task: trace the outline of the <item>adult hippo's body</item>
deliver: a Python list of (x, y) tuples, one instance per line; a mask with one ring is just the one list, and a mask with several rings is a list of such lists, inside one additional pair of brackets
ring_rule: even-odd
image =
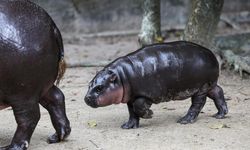
[[(55, 80), (59, 81), (62, 76), (65, 69), (63, 59), (63, 45), (60, 32), (48, 14), (43, 9), (27, 0), (1, 0), (0, 3), (0, 82), (0, 109), (1, 109), (11, 106), (13, 109), (16, 121), (18, 125), (16, 132), (10, 145), (1, 149), (7, 149), (16, 150), (27, 149), (32, 134), (40, 118), (39, 103), (47, 109), (50, 114), (53, 125), (57, 133), (49, 137), (48, 142), (53, 143), (63, 140), (70, 134), (70, 125), (65, 113), (64, 95), (54, 84)], [(7, 118), (0, 118), (2, 120)]]
[(213, 99), (218, 110), (218, 114), (213, 115), (217, 118), (223, 118), (227, 112), (227, 107), (224, 98), (223, 90), (217, 85), (217, 82), (219, 74), (219, 67), (215, 56), (211, 51), (194, 43), (182, 41), (175, 42), (151, 45), (140, 49), (123, 57), (117, 59), (108, 65), (96, 75), (90, 83), (88, 92), (86, 95), (85, 100), (87, 104), (93, 107), (106, 106), (112, 104), (127, 103), (130, 116), (129, 121), (122, 125), (122, 128), (137, 128), (139, 125), (139, 118), (151, 118), (153, 113), (149, 108), (154, 102), (155, 104), (172, 100), (182, 100), (191, 97), (192, 104), (187, 114), (177, 122), (184, 124), (194, 122), (206, 101), (206, 97)]

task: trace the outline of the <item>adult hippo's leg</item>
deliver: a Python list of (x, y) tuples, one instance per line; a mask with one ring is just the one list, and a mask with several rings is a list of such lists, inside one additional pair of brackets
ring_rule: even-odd
[(127, 103), (129, 114), (129, 120), (120, 127), (124, 129), (138, 128), (139, 126), (139, 116), (134, 112), (133, 103), (129, 102)]
[(2, 110), (9, 107), (9, 105), (1, 104), (0, 105), (0, 110)]
[(1, 90), (0, 91), (0, 110), (2, 110), (8, 107), (10, 106), (4, 103), (4, 99), (5, 99)]
[(21, 99), (10, 104), (13, 109), (15, 117), (17, 124), (18, 125), (14, 136), (10, 145), (2, 148), (0, 148), (2, 150), (25, 150), (27, 149), (29, 145), (30, 139), (37, 124), (40, 118), (40, 113), (38, 101), (33, 98), (31, 98), (27, 100), (21, 100)]
[(218, 119), (221, 119), (225, 117), (225, 116), (228, 112), (227, 104), (226, 103), (224, 97), (224, 93), (221, 87), (217, 85), (218, 86), (216, 86), (211, 90), (209, 91), (207, 96), (213, 100), (217, 109), (218, 109), (218, 112), (214, 115), (212, 116)]
[(71, 130), (69, 121), (66, 115), (65, 108), (65, 99), (64, 95), (61, 91), (60, 89), (55, 86), (53, 86), (53, 87), (49, 89), (48, 93), (43, 97), (40, 99), (40, 104), (45, 108), (46, 108), (50, 115), (52, 123), (56, 131), (56, 133), (52, 135), (48, 138), (48, 143), (56, 143), (61, 141), (65, 139), (70, 134)]
[(178, 123), (185, 124), (191, 123), (195, 122), (195, 121), (204, 105), (205, 105), (206, 101), (206, 95), (202, 94), (204, 95), (199, 95), (199, 93), (197, 94), (193, 96), (192, 95), (191, 101), (192, 99), (192, 104), (188, 111), (186, 115), (177, 121)]

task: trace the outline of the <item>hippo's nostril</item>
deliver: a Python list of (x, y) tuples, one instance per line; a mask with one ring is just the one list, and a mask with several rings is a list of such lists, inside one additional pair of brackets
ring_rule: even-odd
[(84, 100), (85, 100), (86, 103), (89, 103), (90, 101), (90, 96), (86, 96)]
[(94, 108), (97, 108), (97, 104), (95, 100), (92, 100), (94, 99), (89, 96), (85, 96), (84, 101), (85, 99), (86, 104)]

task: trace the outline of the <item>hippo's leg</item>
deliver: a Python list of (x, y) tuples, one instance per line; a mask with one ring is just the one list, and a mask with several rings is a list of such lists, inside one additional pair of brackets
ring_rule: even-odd
[(129, 118), (128, 122), (125, 123), (120, 127), (124, 129), (138, 128), (139, 126), (139, 116), (135, 114), (133, 106), (133, 103), (132, 105), (129, 101), (127, 104), (129, 113)]
[(224, 93), (221, 87), (217, 85), (218, 86), (216, 86), (211, 90), (209, 91), (207, 96), (213, 100), (217, 109), (218, 109), (218, 112), (214, 115), (212, 116), (218, 119), (221, 119), (225, 117), (225, 116), (228, 112), (227, 104), (226, 103), (224, 97)]
[(186, 115), (177, 121), (178, 123), (185, 124), (192, 123), (196, 121), (196, 119), (198, 116), (201, 110), (205, 104), (206, 102), (206, 95), (197, 95), (199, 94), (192, 96), (191, 101), (192, 99), (192, 104), (188, 111)]
[[(17, 127), (15, 134), (10, 145), (2, 148), (0, 148), (2, 150), (25, 150), (28, 148), (31, 137), (40, 118), (40, 111), (38, 102), (34, 99), (31, 99), (27, 100), (19, 100), (18, 103), (12, 103), (10, 104), (13, 109), (15, 118), (16, 121), (18, 126)], [(25, 103), (20, 103), (20, 101), (23, 102)]]
[(137, 98), (133, 104), (133, 108), (135, 113), (136, 114), (140, 117), (146, 119), (152, 118), (153, 112), (154, 111), (150, 110), (150, 108), (152, 104), (152, 102), (151, 101), (146, 99), (147, 98), (138, 98), (138, 100)]
[(65, 139), (70, 134), (71, 130), (69, 121), (66, 115), (65, 108), (65, 98), (63, 93), (62, 93), (60, 89), (55, 86), (51, 87), (46, 95), (40, 99), (40, 104), (49, 112), (51, 119), (53, 125), (56, 131), (56, 133), (52, 135), (48, 138), (48, 143), (56, 143), (61, 141)]

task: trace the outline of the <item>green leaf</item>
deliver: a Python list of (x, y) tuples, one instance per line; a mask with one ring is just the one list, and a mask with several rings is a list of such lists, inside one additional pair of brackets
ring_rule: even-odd
[(96, 121), (95, 120), (92, 120), (88, 121), (88, 126), (92, 128), (96, 127), (97, 125)]

